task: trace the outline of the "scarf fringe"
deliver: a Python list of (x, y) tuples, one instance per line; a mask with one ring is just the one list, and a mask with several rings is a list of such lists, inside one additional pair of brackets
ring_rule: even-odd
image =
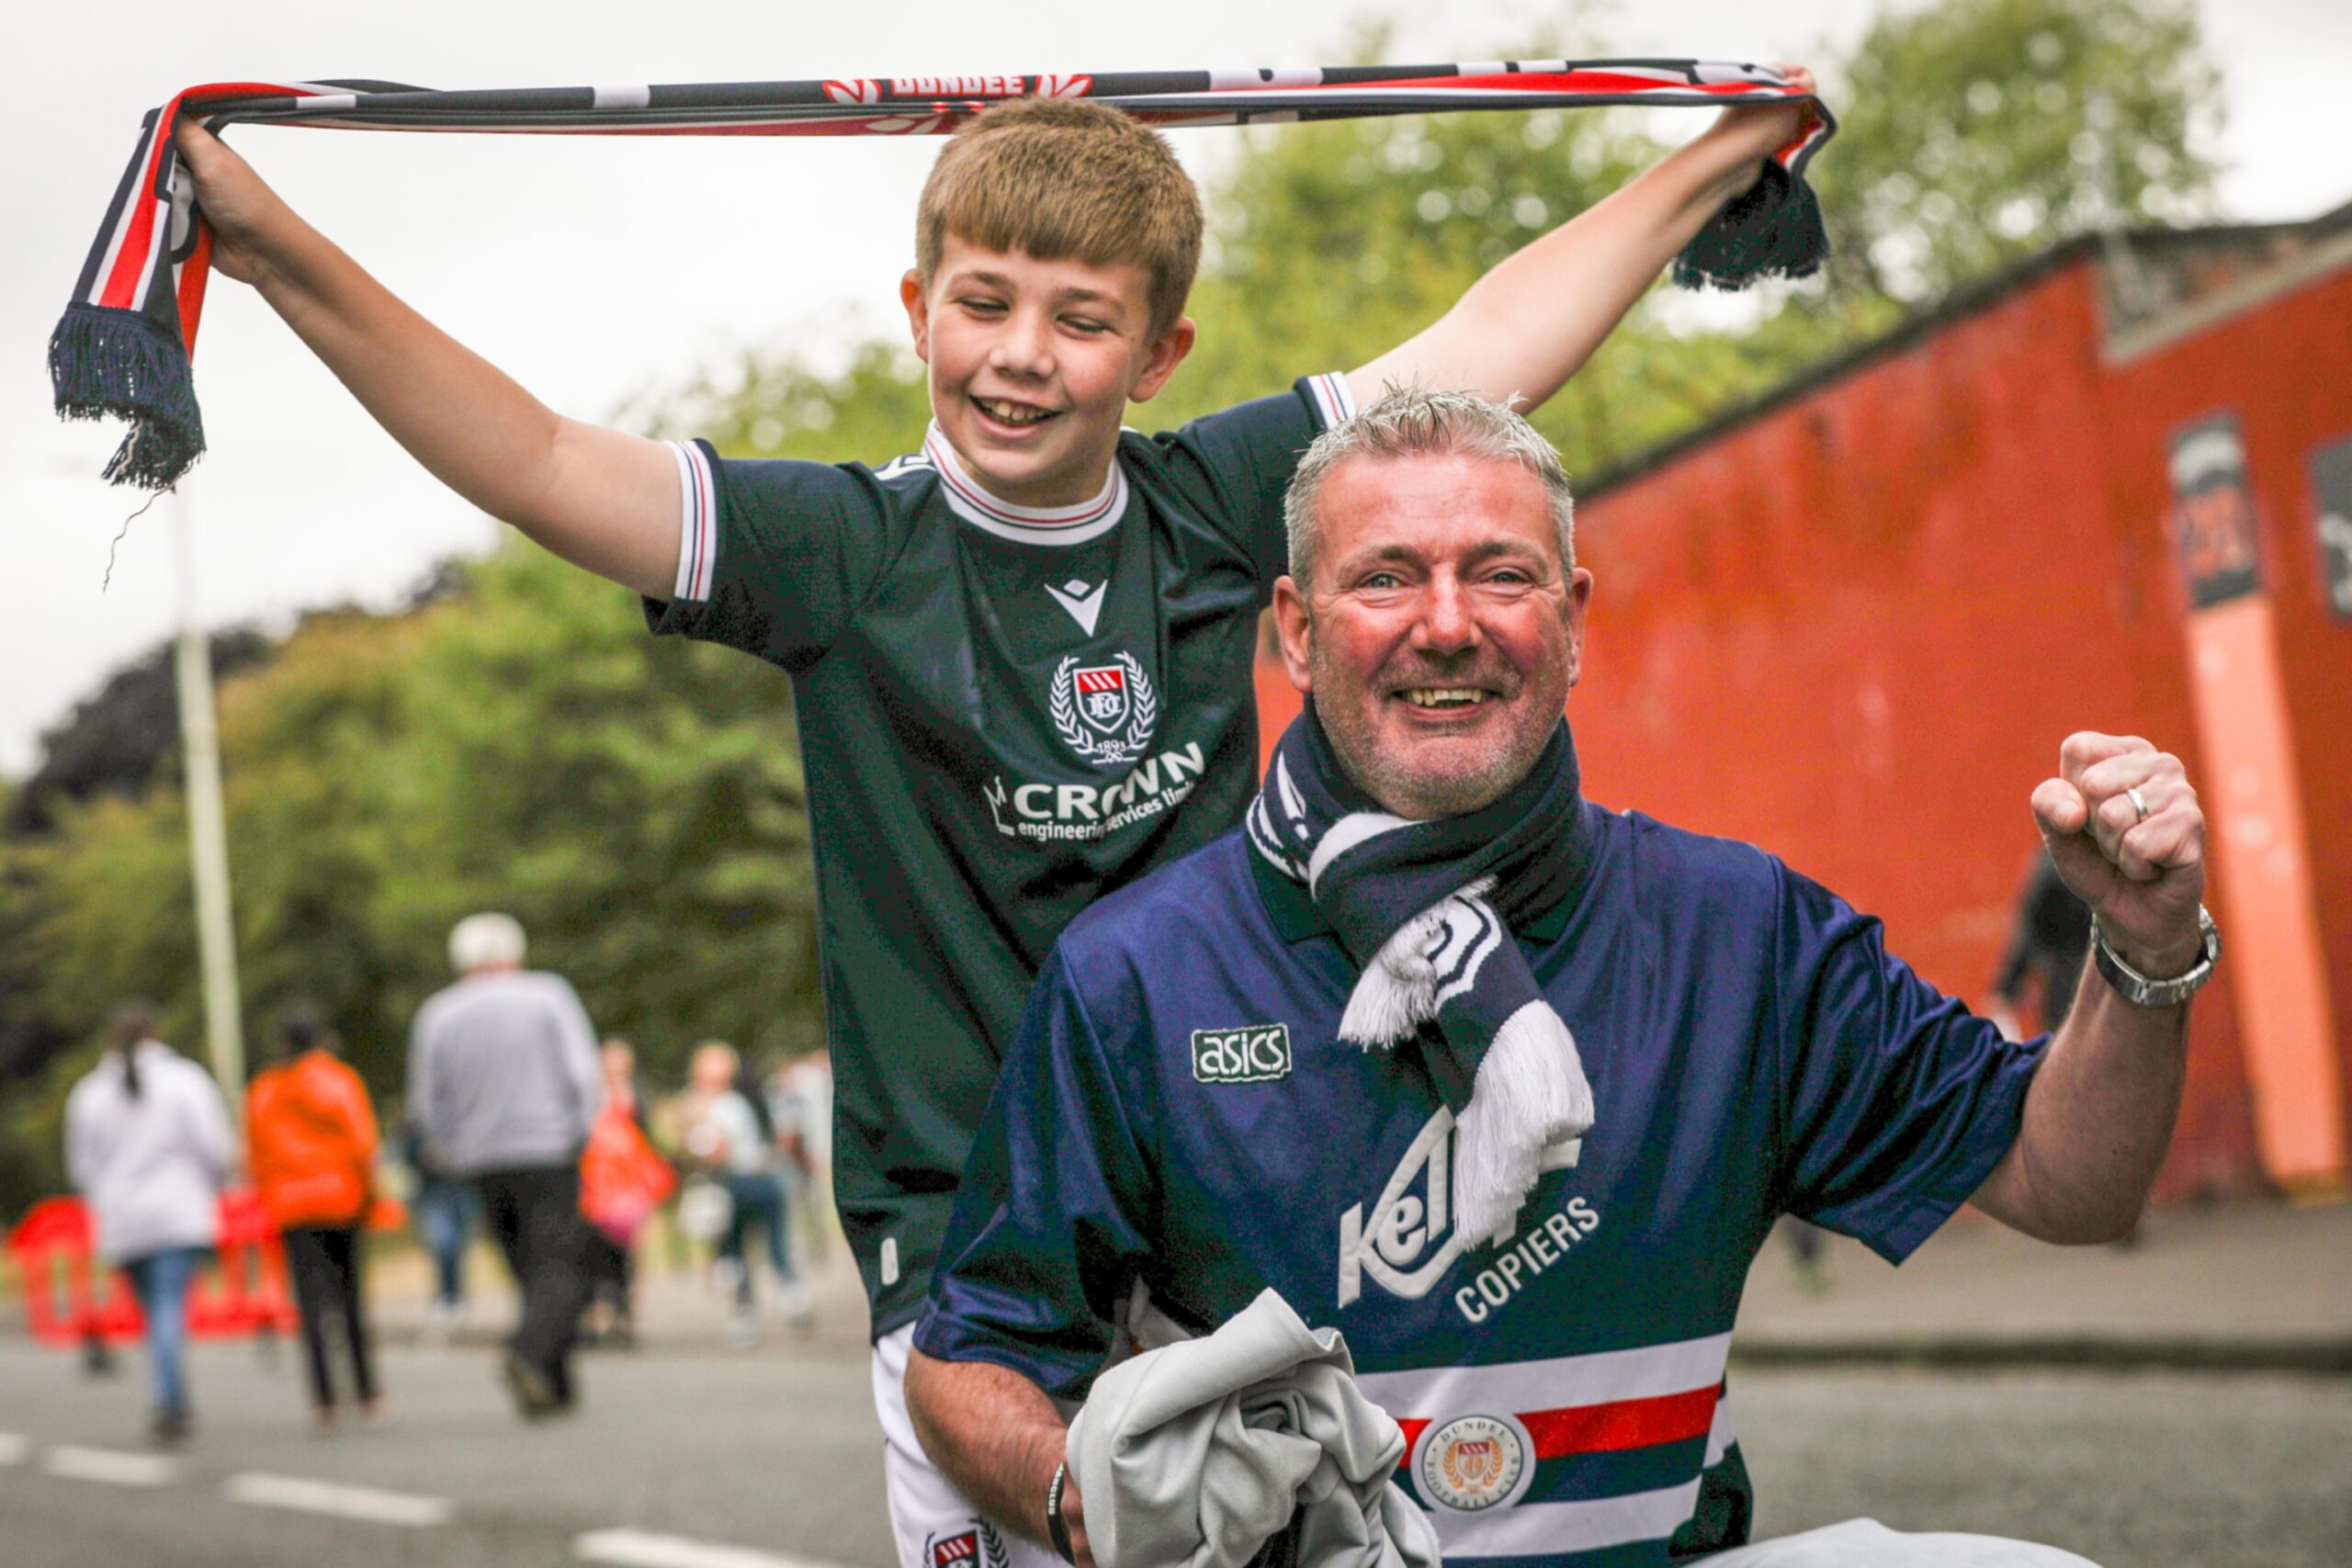
[(1595, 1120), (1593, 1097), (1573, 1035), (1553, 1008), (1540, 999), (1521, 1007), (1497, 1033), (1477, 1069), (1471, 1100), (1460, 1115), (1453, 1190), (1458, 1230), (1471, 1246), (1500, 1239), (1513, 1233), (1517, 1212), (1540, 1176), (1547, 1149), (1587, 1133)]
[(189, 360), (183, 344), (142, 313), (77, 302), (69, 305), (49, 342), (49, 360), (57, 412), (65, 421), (124, 418), (132, 428), (103, 472), (108, 481), (158, 491), (171, 487), (202, 457), (205, 446)]
[(1831, 251), (1816, 195), (1808, 183), (1793, 176), (1780, 163), (1767, 160), (1757, 184), (1720, 210), (1676, 258), (1672, 276), (1677, 287), (1736, 291), (1765, 277), (1800, 278), (1815, 274)]

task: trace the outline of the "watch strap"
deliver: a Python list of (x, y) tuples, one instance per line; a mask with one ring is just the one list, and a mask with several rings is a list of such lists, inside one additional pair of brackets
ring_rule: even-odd
[(1053, 1549), (1063, 1561), (1074, 1563), (1074, 1548), (1063, 1510), (1063, 1502), (1068, 1478), (1068, 1464), (1066, 1460), (1057, 1466), (1048, 1485), (1046, 1506), (1046, 1517)]
[(2199, 928), (2202, 950), (2198, 963), (2183, 975), (2161, 980), (2152, 979), (2132, 969), (2109, 945), (2095, 915), (2092, 920), (2092, 947), (2095, 964), (2103, 978), (2129, 1003), (2146, 1008), (2172, 1007), (2182, 1003), (2210, 981), (2222, 951), (2218, 927), (2201, 904), (2199, 910)]

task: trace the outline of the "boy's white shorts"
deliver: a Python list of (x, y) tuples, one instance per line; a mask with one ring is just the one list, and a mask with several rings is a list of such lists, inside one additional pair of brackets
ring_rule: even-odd
[(876, 1406), (885, 1438), (886, 1485), (899, 1568), (1067, 1568), (1050, 1550), (983, 1517), (926, 1455), (914, 1433), (904, 1399), (904, 1377), (914, 1326), (909, 1324), (883, 1337), (875, 1345), (872, 1362)]

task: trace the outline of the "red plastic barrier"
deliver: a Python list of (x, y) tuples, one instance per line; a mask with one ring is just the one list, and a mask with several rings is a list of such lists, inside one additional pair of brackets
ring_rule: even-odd
[[(61, 1346), (134, 1340), (143, 1335), (143, 1319), (128, 1280), (118, 1270), (99, 1269), (94, 1257), (92, 1229), (85, 1205), (76, 1197), (45, 1199), (32, 1207), (10, 1233), (7, 1245), (22, 1285), (28, 1332), (40, 1342)], [(232, 1190), (221, 1195), (217, 1266), (199, 1275), (188, 1299), (188, 1332), (203, 1337), (237, 1337), (265, 1330), (291, 1334), (299, 1322), (290, 1296), (281, 1238), (252, 1190)], [(368, 1216), (368, 1229), (391, 1228), (405, 1223), (405, 1213), (396, 1201), (379, 1199)]]

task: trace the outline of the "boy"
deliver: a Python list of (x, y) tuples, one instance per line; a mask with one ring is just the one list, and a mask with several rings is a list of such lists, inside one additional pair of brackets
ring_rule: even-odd
[(1034, 976), (1062, 927), (1094, 897), (1204, 843), (1238, 820), (1258, 783), (1251, 669), (1258, 617), (1284, 563), (1281, 500), (1298, 453), (1384, 382), (1426, 381), (1539, 404), (1566, 380), (1668, 260), (1796, 130), (1798, 105), (1741, 107), (1608, 200), (1498, 266), (1438, 322), (1385, 355), (1152, 438), (1121, 430), (1124, 409), (1164, 387), (1194, 340), (1182, 309), (1201, 248), (1198, 195), (1160, 137), (1101, 104), (1033, 98), (980, 115), (942, 152), (919, 205), (917, 265), (900, 282), (916, 351), (928, 366), (934, 421), (922, 452), (878, 468), (720, 460), (706, 445), (657, 442), (563, 418), (417, 316), (294, 214), (236, 156), (190, 121), (179, 132), (224, 273), (253, 285), (401, 445), (464, 496), (566, 558), (641, 592), (653, 629), (724, 642), (773, 661), (794, 676), (816, 851), (825, 998), (838, 1074), (836, 1201), (873, 1308), (876, 1385), (899, 1556), (908, 1564), (1017, 1554), (927, 1462), (908, 1425), (900, 1389), (907, 1349), (971, 1137)]

